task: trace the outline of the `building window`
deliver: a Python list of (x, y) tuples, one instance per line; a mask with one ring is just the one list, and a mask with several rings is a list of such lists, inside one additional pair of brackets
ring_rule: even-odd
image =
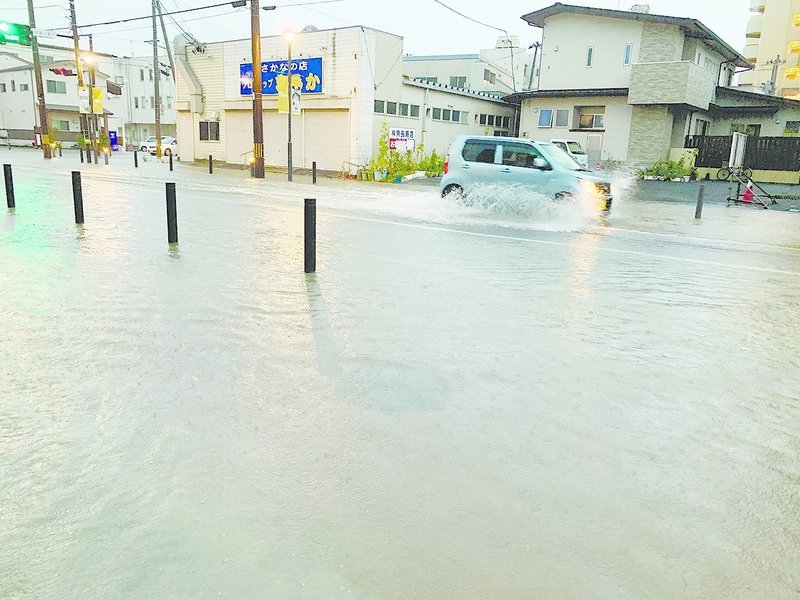
[(552, 127), (553, 119), (553, 109), (540, 109), (538, 123), (538, 128), (548, 128)]
[(421, 77), (415, 78), (418, 80), (425, 83), (434, 84), (438, 83), (438, 77), (426, 76), (425, 77)]
[(404, 116), (408, 116), (409, 110), (409, 106), (408, 104), (400, 103), (398, 107), (399, 113), (399, 115)]
[(155, 105), (155, 100), (154, 96), (151, 96), (150, 99), (150, 104), (151, 108), (155, 108), (156, 104)]
[(580, 115), (579, 122), (579, 129), (600, 129), (604, 128), (604, 114), (597, 114), (585, 113)]
[[(0, 83), (0, 93), (5, 93), (6, 91), (6, 84), (4, 83)], [(48, 83), (50, 83), (49, 81)]]
[(172, 98), (171, 96), (167, 96), (167, 108), (170, 109), (172, 108)]
[(199, 129), (200, 141), (220, 141), (219, 123), (215, 121), (201, 121), (199, 124)]
[(21, 83), (20, 86), (20, 91), (29, 91), (29, 84), (25, 83)]
[(54, 57), (49, 55), (42, 55), (41, 58), (41, 63), (43, 64), (50, 63), (54, 62)]
[(490, 126), (494, 126), (495, 124), (494, 115), (486, 115), (486, 124)]
[(502, 119), (502, 126), (506, 128), (509, 128), (510, 126), (510, 117), (508, 116), (504, 116)]
[(624, 66), (628, 66), (631, 64), (632, 54), (632, 44), (626, 44), (624, 54)]
[(140, 69), (140, 81), (144, 81), (145, 79), (144, 73), (144, 69)]
[(62, 94), (66, 94), (66, 82), (63, 82), (51, 80), (47, 80), (47, 92), (52, 93)]
[(142, 109), (146, 108), (146, 98), (143, 96), (142, 95), (140, 104)]
[(445, 121), (450, 121), (451, 119), (451, 110), (449, 109), (443, 109), (442, 112), (442, 120)]
[(151, 68), (149, 71), (149, 80), (152, 81), (153, 81), (153, 71)]
[(558, 109), (556, 112), (555, 127), (562, 128), (567, 128), (569, 125), (569, 116), (570, 112), (569, 109)]
[(375, 100), (374, 103), (374, 112), (379, 114), (383, 114), (385, 110), (385, 102), (381, 100)]
[(791, 134), (798, 135), (800, 134), (800, 121), (787, 121), (785, 128), (785, 133)]
[(487, 115), (485, 114), (480, 114), (479, 119), (479, 124), (484, 125), (488, 124), (487, 123)]
[(593, 65), (593, 56), (594, 48), (592, 47), (588, 47), (587, 51), (586, 60), (586, 67), (590, 69)]
[(395, 102), (387, 102), (386, 105), (386, 113), (392, 115), (396, 115), (397, 113), (397, 103)]
[(11, 91), (14, 92), (16, 91), (16, 84), (14, 80), (12, 80), (11, 83)]
[(459, 123), (461, 120), (461, 112), (457, 110), (453, 110), (452, 113), (451, 118), (452, 122)]
[(134, 108), (138, 109), (139, 107), (139, 99), (138, 97), (134, 97)]
[(439, 108), (433, 108), (433, 111), (432, 116), (433, 120), (441, 120), (441, 116), (442, 110)]
[(496, 80), (496, 74), (488, 69), (484, 69), (484, 81), (491, 83), (489, 84), (494, 84)]
[(418, 118), (420, 113), (420, 106), (418, 105), (410, 105), (410, 116), (413, 117)]
[(466, 88), (466, 80), (467, 80), (466, 76), (450, 76), (450, 87), (457, 88)]
[(69, 121), (65, 120), (54, 120), (53, 123), (53, 127), (58, 130), (64, 132), (69, 132)]

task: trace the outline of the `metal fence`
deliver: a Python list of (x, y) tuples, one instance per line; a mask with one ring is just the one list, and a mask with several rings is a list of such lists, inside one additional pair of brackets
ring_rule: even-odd
[[(800, 137), (757, 137), (749, 136), (747, 143), (744, 166), (752, 169), (785, 171), (800, 171)], [(732, 136), (695, 136), (686, 138), (685, 147), (697, 149), (698, 153), (695, 163), (696, 167), (718, 168), (728, 164), (732, 141)]]

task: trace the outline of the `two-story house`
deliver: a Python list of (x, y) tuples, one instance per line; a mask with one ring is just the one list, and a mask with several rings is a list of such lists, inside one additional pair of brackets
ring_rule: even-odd
[(537, 90), (510, 95), (507, 99), (521, 103), (520, 136), (538, 139), (567, 138), (583, 143), (593, 164), (607, 160), (649, 164), (668, 157), (671, 149), (682, 149), (687, 136), (710, 134), (715, 120), (726, 118), (725, 106), (730, 103), (742, 108), (741, 94), (728, 103), (726, 91), (732, 84), (737, 69), (749, 69), (753, 66), (711, 30), (695, 19), (655, 15), (650, 13), (602, 9), (557, 3), (521, 17), (529, 24), (544, 30)]

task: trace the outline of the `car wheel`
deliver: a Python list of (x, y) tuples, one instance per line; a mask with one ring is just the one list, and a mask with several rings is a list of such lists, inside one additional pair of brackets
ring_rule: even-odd
[(463, 188), (456, 184), (451, 184), (446, 186), (442, 192), (442, 197), (454, 196), (456, 198), (462, 198), (464, 195)]

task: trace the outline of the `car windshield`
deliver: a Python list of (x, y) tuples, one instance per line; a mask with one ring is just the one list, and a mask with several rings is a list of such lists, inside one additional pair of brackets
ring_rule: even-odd
[(582, 155), (586, 154), (579, 143), (570, 141), (567, 144), (571, 153), (577, 155)]
[(540, 143), (539, 145), (549, 160), (562, 168), (575, 171), (584, 170), (582, 166), (577, 163), (570, 155), (556, 145), (548, 143)]

